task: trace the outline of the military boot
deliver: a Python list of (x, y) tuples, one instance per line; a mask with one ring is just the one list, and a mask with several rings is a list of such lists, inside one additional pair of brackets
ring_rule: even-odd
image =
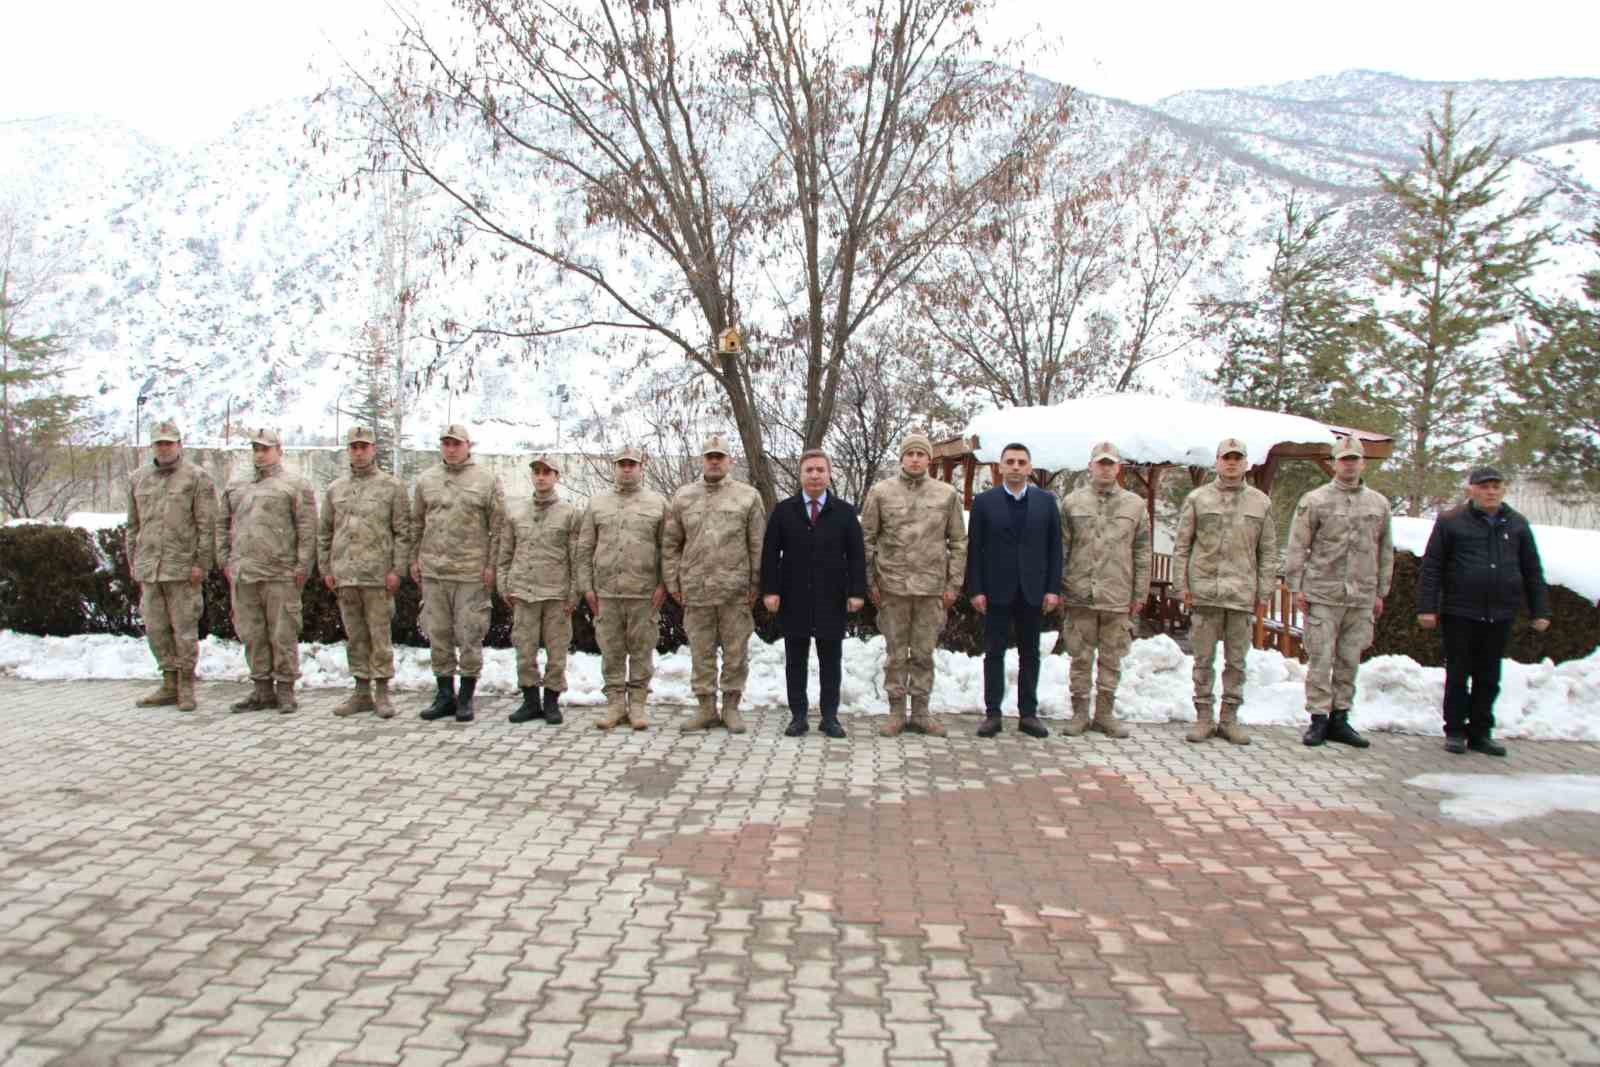
[(1204, 742), (1216, 735), (1217, 731), (1213, 719), (1213, 708), (1209, 705), (1203, 705), (1196, 704), (1196, 720), (1194, 725), (1186, 735), (1186, 741), (1196, 743)]
[(453, 675), (436, 676), (436, 695), (432, 703), (420, 713), (420, 718), (427, 721), (434, 721), (453, 716), (456, 710), (455, 679)]
[(537, 687), (524, 687), (520, 690), (523, 698), (522, 703), (508, 716), (508, 721), (512, 723), (522, 723), (543, 718), (543, 710), (538, 697), (539, 691)]
[(1093, 721), (1089, 724), (1091, 729), (1113, 739), (1121, 739), (1129, 736), (1129, 732), (1125, 725), (1115, 716), (1115, 697), (1103, 692), (1096, 695)]
[(291, 681), (277, 681), (274, 687), (276, 706), (280, 714), (289, 714), (297, 711), (299, 707), (295, 692), (295, 683)]
[(680, 726), (681, 732), (691, 732), (708, 730), (722, 724), (717, 711), (715, 694), (696, 694), (697, 709), (694, 715)]
[(649, 722), (645, 711), (647, 699), (647, 693), (630, 691), (627, 695), (627, 719), (633, 730), (644, 730), (648, 728)]
[(925, 695), (916, 695), (911, 697), (911, 712), (908, 727), (912, 730), (926, 736), (937, 737), (946, 736), (946, 729), (932, 714), (929, 709), (929, 697)]
[(890, 697), (887, 719), (880, 728), (880, 735), (886, 737), (895, 737), (902, 733), (907, 724), (906, 711), (907, 697)]
[(1326, 736), (1328, 741), (1362, 749), (1370, 747), (1370, 742), (1357, 732), (1348, 722), (1349, 710), (1333, 710), (1329, 718)]
[(1216, 734), (1234, 745), (1247, 745), (1251, 743), (1251, 739), (1237, 721), (1237, 705), (1223, 703)]
[(354, 688), (352, 693), (348, 698), (333, 709), (333, 715), (340, 717), (346, 717), (360, 713), (373, 710), (374, 704), (370, 690), (371, 680), (359, 677), (354, 679)]
[(1062, 726), (1062, 732), (1070, 737), (1080, 736), (1088, 730), (1091, 723), (1090, 700), (1073, 700), (1073, 714), (1070, 720)]
[(178, 697), (176, 706), (181, 711), (194, 711), (197, 707), (197, 703), (194, 685), (195, 681), (195, 673), (192, 668), (180, 670), (178, 674), (177, 683)]
[(269, 709), (276, 706), (276, 700), (272, 680), (253, 680), (252, 692), (242, 699), (230, 705), (230, 711), (237, 712)]
[(552, 725), (560, 725), (563, 721), (563, 715), (559, 707), (560, 692), (554, 689), (544, 688), (543, 693), (542, 713), (546, 723)]
[(380, 678), (375, 680), (373, 699), (374, 712), (377, 717), (386, 719), (394, 717), (396, 713), (388, 692), (389, 679)]
[(607, 704), (605, 710), (596, 720), (595, 724), (598, 729), (609, 731), (626, 720), (628, 716), (625, 693), (621, 692), (607, 693)]
[(746, 732), (746, 726), (741, 716), (739, 707), (742, 696), (741, 691), (733, 691), (723, 694), (722, 701), (721, 718), (727, 730), (733, 734), (742, 734)]
[(474, 676), (463, 676), (460, 680), (460, 686), (454, 714), (455, 720), (460, 723), (470, 723), (475, 719), (473, 700), (478, 679)]
[(161, 686), (135, 701), (137, 707), (150, 707), (167, 706), (177, 704), (179, 699), (178, 686), (178, 671), (163, 670)]
[(1314, 747), (1323, 745), (1329, 738), (1329, 715), (1320, 713), (1311, 714), (1309, 727), (1302, 734), (1302, 741), (1305, 746)]

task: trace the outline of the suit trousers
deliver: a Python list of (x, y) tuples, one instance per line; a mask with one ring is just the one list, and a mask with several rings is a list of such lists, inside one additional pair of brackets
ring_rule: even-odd
[[(811, 637), (785, 635), (784, 642), (788, 705), (792, 716), (804, 718), (809, 710), (807, 690)], [(828, 639), (819, 637), (815, 639), (819, 664), (820, 686), (819, 705), (824, 719), (836, 718), (839, 706), (842, 674), (842, 639)]]
[(1029, 605), (1019, 591), (1010, 603), (1001, 605), (990, 600), (985, 614), (984, 697), (986, 716), (1000, 716), (1006, 688), (1005, 657), (1012, 630), (1015, 629), (1019, 658), (1017, 697), (1019, 716), (1026, 717), (1037, 715), (1037, 688), (1040, 669), (1040, 640), (1042, 625), (1042, 605)]
[(1499, 692), (1502, 664), (1512, 625), (1510, 621), (1488, 622), (1450, 615), (1440, 617), (1446, 674), (1443, 710), (1445, 732), (1480, 739), (1489, 738), (1494, 727), (1493, 704)]

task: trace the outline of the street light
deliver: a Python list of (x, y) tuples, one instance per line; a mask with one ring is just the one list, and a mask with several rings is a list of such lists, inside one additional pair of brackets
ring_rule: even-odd
[(142, 419), (142, 410), (157, 379), (156, 375), (152, 373), (141, 386), (136, 397), (136, 414), (134, 447), (138, 447), (140, 443), (140, 434)]

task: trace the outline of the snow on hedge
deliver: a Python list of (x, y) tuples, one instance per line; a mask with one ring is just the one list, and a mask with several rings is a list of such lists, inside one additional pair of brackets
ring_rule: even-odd
[[(1584, 530), (1535, 524), (1532, 527), (1547, 582), (1565, 587), (1589, 600), (1600, 603), (1600, 531)], [(1434, 519), (1398, 517), (1392, 521), (1395, 548), (1422, 557), (1434, 525)]]

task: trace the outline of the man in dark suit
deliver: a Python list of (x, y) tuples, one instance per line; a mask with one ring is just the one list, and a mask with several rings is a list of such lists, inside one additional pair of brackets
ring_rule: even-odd
[(1037, 687), (1040, 665), (1040, 639), (1043, 615), (1057, 611), (1062, 578), (1061, 527), (1056, 497), (1030, 484), (1031, 454), (1023, 443), (1006, 444), (999, 460), (1003, 483), (979, 495), (972, 503), (968, 529), (967, 588), (974, 609), (985, 617), (984, 698), (986, 719), (976, 732), (982, 738), (999, 734), (1005, 686), (1005, 653), (1012, 628), (1016, 631), (1019, 654), (1018, 702), (1020, 731), (1036, 738), (1049, 736), (1037, 713)]
[(831, 464), (824, 451), (811, 450), (801, 454), (801, 493), (777, 503), (768, 520), (763, 544), (761, 586), (767, 611), (777, 614), (784, 635), (787, 691), (792, 718), (785, 735), (798, 738), (809, 730), (807, 684), (811, 640), (815, 639), (820, 670), (821, 732), (836, 739), (846, 736), (838, 720), (842, 667), (842, 648), (847, 614), (861, 610), (866, 593), (863, 534), (854, 506), (830, 493)]

